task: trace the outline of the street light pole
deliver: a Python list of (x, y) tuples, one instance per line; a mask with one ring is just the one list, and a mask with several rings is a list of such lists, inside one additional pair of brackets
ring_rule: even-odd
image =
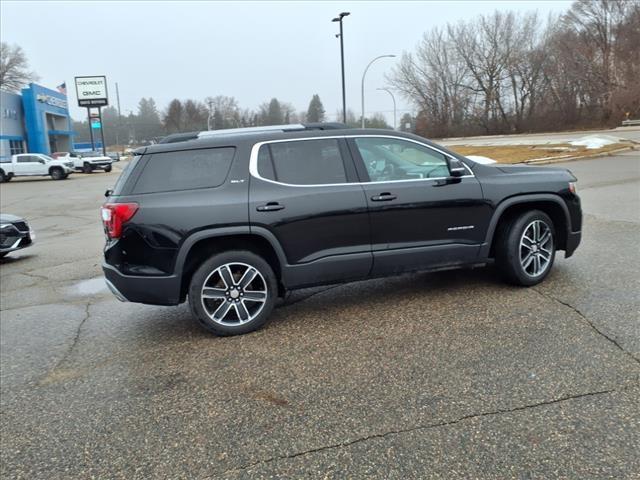
[(369, 62), (363, 73), (361, 84), (361, 106), (362, 112), (361, 123), (361, 127), (365, 129), (365, 106), (364, 87), (365, 77), (368, 70), (373, 63), (377, 60), (383, 58), (392, 58), (397, 55), (387, 54), (389, 55), (382, 55), (375, 58)]
[(211, 124), (212, 110), (212, 106), (213, 102), (210, 98), (208, 101), (208, 107), (209, 107), (208, 111), (207, 126), (207, 130), (210, 131), (211, 129)]
[(377, 88), (377, 90), (385, 91), (390, 94), (391, 97), (393, 101), (393, 129), (396, 130), (396, 102), (395, 97), (390, 89), (386, 88)]
[(337, 18), (332, 19), (332, 22), (339, 22), (340, 26), (340, 31), (339, 35), (340, 39), (341, 63), (342, 89), (343, 120), (346, 125), (346, 103), (345, 80), (344, 57), (343, 27), (343, 17), (350, 15), (350, 12), (341, 12)]

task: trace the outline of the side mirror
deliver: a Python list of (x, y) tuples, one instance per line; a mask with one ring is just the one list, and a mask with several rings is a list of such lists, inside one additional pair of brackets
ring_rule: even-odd
[(44, 165), (45, 163), (46, 165), (46, 161), (43, 159), (39, 159), (38, 162)]
[(112, 189), (107, 189), (104, 194), (105, 197), (108, 198), (112, 195), (113, 191)]
[(451, 177), (458, 178), (465, 176), (467, 172), (466, 168), (463, 163), (459, 160), (455, 158), (448, 158), (448, 164), (449, 170)]

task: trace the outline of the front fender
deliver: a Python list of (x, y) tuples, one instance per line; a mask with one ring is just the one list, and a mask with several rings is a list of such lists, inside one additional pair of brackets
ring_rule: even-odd
[(525, 194), (507, 198), (497, 205), (495, 209), (487, 230), (485, 241), (482, 246), (479, 253), (480, 258), (488, 258), (497, 226), (504, 212), (510, 207), (515, 205), (540, 202), (552, 202), (560, 207), (564, 213), (567, 239), (571, 233), (571, 220), (568, 208), (566, 204), (559, 195), (553, 194)]

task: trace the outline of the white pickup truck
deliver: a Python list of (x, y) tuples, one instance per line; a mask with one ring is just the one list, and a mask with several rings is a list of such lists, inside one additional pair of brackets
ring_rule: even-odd
[(13, 177), (24, 176), (51, 176), (52, 179), (57, 180), (66, 179), (74, 170), (73, 162), (65, 159), (55, 159), (43, 154), (33, 153), (28, 153), (24, 154), (16, 154), (11, 156), (11, 162), (0, 162), (0, 182), (5, 182), (10, 181)]
[(73, 162), (74, 170), (86, 173), (91, 173), (95, 170), (101, 169), (109, 173), (112, 169), (112, 164), (113, 160), (110, 157), (101, 155), (97, 152), (87, 152), (80, 154), (73, 152), (56, 152), (51, 155), (54, 158)]

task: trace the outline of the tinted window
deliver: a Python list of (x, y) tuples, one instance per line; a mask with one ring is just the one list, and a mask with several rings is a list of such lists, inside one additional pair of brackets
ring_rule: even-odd
[(371, 181), (382, 181), (405, 180), (426, 178), (447, 177), (449, 173), (446, 155), (413, 142), (389, 138), (364, 137), (355, 139), (358, 148)]
[(119, 195), (123, 194), (123, 190), (124, 186), (134, 170), (138, 162), (141, 160), (142, 156), (136, 154), (129, 163), (125, 167), (119, 177), (113, 189), (113, 195)]
[(216, 187), (222, 184), (226, 179), (235, 151), (234, 147), (159, 153), (151, 154), (137, 182), (133, 192), (138, 194), (147, 193)]
[(264, 145), (259, 149), (258, 160), (258, 172), (261, 177), (272, 180), (276, 180), (276, 176), (275, 173), (272, 159), (269, 148), (269, 145)]
[(265, 145), (261, 147), (258, 160), (258, 171), (263, 178), (273, 179), (279, 182), (298, 185), (306, 185), (344, 183), (347, 181), (342, 157), (337, 139), (320, 139), (286, 142), (278, 142)]
[(22, 155), (17, 157), (17, 162), (20, 163), (27, 163), (38, 162), (40, 159), (38, 157), (31, 155)]

